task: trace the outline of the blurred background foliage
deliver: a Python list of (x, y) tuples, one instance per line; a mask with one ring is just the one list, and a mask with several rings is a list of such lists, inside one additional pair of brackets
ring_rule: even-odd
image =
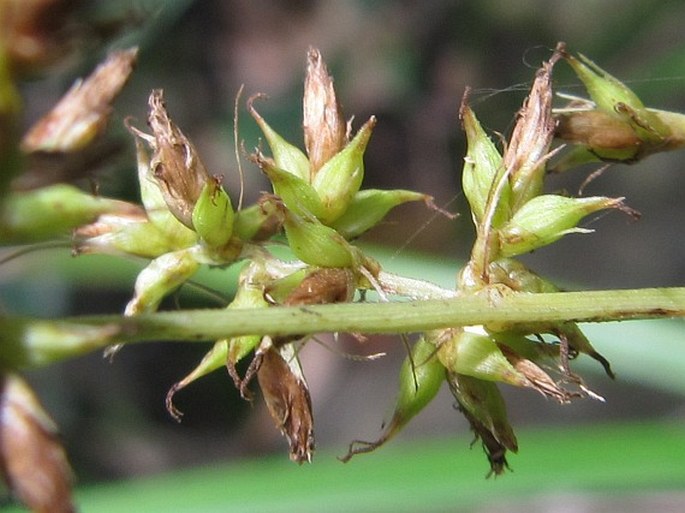
[[(144, 128), (149, 89), (163, 87), (171, 114), (196, 145), (212, 173), (222, 174), (235, 200), (240, 186), (232, 140), (234, 99), (242, 83), (248, 96), (259, 91), (271, 97), (258, 108), (279, 132), (301, 145), (301, 96), (306, 50), (311, 44), (320, 48), (334, 77), (346, 115), (362, 120), (373, 114), (380, 119), (367, 152), (366, 186), (414, 189), (434, 195), (438, 204), (462, 215), (453, 222), (415, 205), (402, 206), (363, 240), (387, 268), (450, 286), (470, 247), (473, 231), (459, 179), (465, 143), (457, 115), (464, 86), (472, 86), (472, 106), (489, 133), (507, 133), (537, 68), (558, 41), (566, 41), (571, 52), (583, 52), (632, 87), (648, 106), (685, 112), (685, 3), (670, 0), (461, 0), (389, 1), (244, 0), (80, 1), (79, 21), (72, 29), (81, 34), (64, 63), (23, 83), (27, 126), (49, 108), (76, 77), (86, 75), (109, 49), (140, 44), (139, 66), (118, 102), (110, 134), (122, 149), (92, 176), (103, 194), (136, 199), (133, 142), (121, 123), (127, 115)], [(354, 339), (321, 337), (334, 352), (312, 342), (304, 349), (303, 362), (312, 391), (319, 453), (310, 470), (288, 465), (284, 444), (261, 405), (242, 402), (228, 377), (219, 371), (178, 394), (177, 405), (187, 414), (179, 426), (166, 414), (163, 399), (169, 386), (193, 369), (207, 347), (159, 342), (124, 349), (111, 364), (96, 354), (29, 373), (29, 377), (61, 428), (71, 460), (82, 486), (201, 465), (211, 466), (274, 454), (277, 462), (245, 463), (177, 478), (186, 483), (210, 482), (206, 493), (224, 493), (208, 506), (141, 506), (145, 489), (161, 495), (184, 487), (172, 478), (137, 489), (132, 483), (93, 494), (89, 511), (108, 511), (108, 495), (129, 497), (128, 511), (226, 511), (243, 464), (253, 484), (296, 473), (313, 486), (293, 485), (304, 497), (366, 468), (390, 497), (410, 483), (390, 475), (414, 476), (417, 461), (434, 462), (416, 470), (434, 475), (443, 487), (436, 511), (502, 511), (511, 482), (528, 482), (517, 492), (522, 511), (612, 511), (600, 499), (607, 489), (622, 497), (631, 482), (620, 471), (659, 468), (659, 460), (676, 470), (657, 473), (637, 485), (649, 511), (685, 510), (685, 439), (682, 434), (629, 427), (636, 422), (658, 422), (682, 428), (685, 402), (685, 336), (682, 322), (663, 322), (587, 327), (597, 346), (614, 364), (619, 379), (612, 383), (595, 369), (589, 384), (607, 399), (606, 405), (585, 400), (562, 408), (530, 393), (506, 390), (512, 424), (523, 429), (521, 455), (511, 459), (516, 473), (491, 482), (481, 482), (487, 465), (478, 448), (467, 454), (468, 427), (445, 393), (420, 415), (392, 445), (410, 444), (405, 451), (389, 447), (344, 466), (333, 460), (353, 438), (374, 439), (392, 403), (403, 349), (398, 337), (375, 337), (361, 345)], [(655, 155), (633, 166), (615, 165), (590, 184), (585, 193), (627, 197), (628, 204), (644, 214), (638, 223), (618, 214), (599, 215), (585, 225), (598, 233), (565, 239), (525, 259), (534, 270), (574, 289), (683, 285), (685, 273), (683, 152)], [(123, 311), (141, 262), (91, 256), (72, 259), (66, 248), (42, 250), (0, 266), (1, 300), (6, 311), (45, 316)], [(222, 299), (189, 286), (165, 304), (165, 308), (218, 307)], [(354, 486), (335, 489), (341, 502), (365, 511), (413, 511), (423, 508), (378, 502), (353, 502)], [(206, 270), (196, 280), (230, 298), (234, 271)], [(593, 167), (549, 178), (549, 189), (575, 192)], [(258, 131), (242, 102), (238, 131), (248, 150), (258, 144)], [(585, 91), (562, 62), (555, 71), (556, 90), (581, 95)], [(246, 162), (246, 200), (252, 201), (268, 185), (256, 168)], [(381, 362), (350, 362), (336, 352), (371, 353), (388, 351)], [(256, 501), (243, 494), (240, 511), (287, 511)], [(547, 484), (535, 457), (563, 473)], [(483, 495), (457, 505), (471, 485)], [(307, 511), (294, 492), (281, 500)], [(611, 478), (593, 481), (591, 470), (597, 466)], [(444, 439), (458, 437), (436, 450), (430, 439)], [(615, 511), (630, 511), (631, 500), (618, 501)], [(564, 457), (585, 456), (566, 468)], [(445, 450), (454, 455), (455, 470), (450, 470)], [(588, 437), (573, 445), (580, 432)]]

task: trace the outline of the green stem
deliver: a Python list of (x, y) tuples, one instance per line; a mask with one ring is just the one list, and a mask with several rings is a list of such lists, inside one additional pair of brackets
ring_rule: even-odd
[(325, 332), (397, 333), (416, 332), (446, 327), (495, 323), (601, 322), (637, 319), (685, 317), (685, 287), (533, 294), (518, 294), (497, 298), (465, 296), (452, 299), (382, 303), (355, 303), (298, 307), (276, 307), (267, 309), (199, 310), (153, 313), (127, 317), (117, 315), (89, 316), (60, 320), (44, 320), (6, 317), (0, 320), (0, 363), (8, 367), (36, 366), (75, 356), (117, 343), (130, 343), (159, 340), (196, 342), (249, 334), (291, 335)]

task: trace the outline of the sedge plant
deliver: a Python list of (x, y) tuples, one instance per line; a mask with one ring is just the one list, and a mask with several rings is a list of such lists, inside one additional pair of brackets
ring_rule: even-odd
[[(79, 260), (94, 254), (137, 256), (149, 262), (138, 275), (130, 301), (120, 314), (58, 319), (40, 319), (4, 313), (0, 319), (0, 464), (9, 490), (34, 512), (73, 512), (70, 468), (52, 422), (20, 372), (99, 350), (116, 364), (116, 353), (126, 345), (163, 339), (212, 344), (201, 362), (188, 363), (189, 373), (170, 386), (165, 406), (177, 421), (183, 415), (174, 405), (174, 395), (209, 373), (224, 369), (244, 399), (252, 400), (256, 389), (288, 443), (290, 459), (297, 463), (310, 462), (315, 449), (315, 426), (306, 374), (298, 358), (299, 347), (318, 332), (397, 333), (399, 340), (410, 340), (407, 357), (399, 370), (399, 388), (393, 414), (375, 441), (353, 441), (342, 461), (376, 449), (392, 438), (435, 397), (440, 388), (446, 385), (485, 451), (491, 475), (507, 470), (507, 453), (519, 450), (501, 392), (502, 385), (526, 388), (562, 404), (582, 398), (602, 400), (572, 368), (572, 359), (587, 355), (613, 379), (611, 363), (594, 349), (578, 322), (685, 316), (685, 290), (680, 288), (566, 293), (522, 263), (518, 256), (543, 248), (569, 234), (589, 232), (579, 224), (588, 214), (611, 209), (636, 217), (622, 197), (575, 197), (544, 192), (545, 177), (588, 161), (631, 162), (657, 152), (677, 149), (685, 144), (685, 115), (647, 108), (629, 88), (583, 56), (572, 56), (561, 43), (538, 71), (509, 138), (498, 145), (484, 130), (464, 94), (459, 113), (468, 144), (461, 181), (477, 232), (469, 260), (456, 274), (456, 288), (448, 290), (419, 279), (392, 274), (354, 242), (400, 204), (416, 201), (441, 212), (429, 195), (411, 190), (364, 189), (364, 155), (377, 121), (373, 116), (357, 127), (344, 116), (321, 52), (313, 48), (307, 53), (303, 103), (303, 150), (281, 136), (258, 111), (259, 93), (249, 98), (246, 106), (263, 134), (265, 146), (256, 148), (248, 156), (272, 186), (251, 205), (243, 206), (206, 167), (194, 144), (174, 121), (160, 88), (150, 91), (146, 128), (126, 119), (136, 153), (140, 204), (95, 195), (62, 181), (25, 181), (28, 171), (41, 176), (36, 157), (47, 154), (65, 160), (96, 147), (111, 114), (111, 104), (132, 73), (138, 52), (133, 48), (114, 52), (87, 77), (76, 82), (56, 106), (23, 135), (17, 127), (22, 102), (17, 90), (26, 57), (14, 51), (10, 40), (0, 40), (0, 162), (3, 166), (0, 211), (0, 241), (6, 247), (69, 239)], [(156, 312), (162, 300), (190, 280), (201, 266), (227, 267), (241, 265), (233, 300), (223, 309)], [(563, 61), (572, 66), (590, 96), (553, 109), (553, 69)], [(278, 258), (272, 249), (275, 243), (288, 245), (293, 258)], [(378, 302), (366, 301), (366, 291), (377, 292)]]

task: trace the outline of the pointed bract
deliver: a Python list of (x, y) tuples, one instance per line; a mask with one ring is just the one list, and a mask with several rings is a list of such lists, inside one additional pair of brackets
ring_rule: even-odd
[(248, 110), (255, 120), (265, 136), (271, 150), (276, 167), (285, 171), (307, 182), (310, 182), (310, 165), (306, 155), (298, 148), (288, 142), (275, 131), (263, 118), (256, 110), (253, 105), (254, 100), (261, 97), (263, 95), (255, 95), (248, 100)]
[[(505, 171), (502, 158), (498, 150), (482, 128), (474, 113), (464, 98), (460, 112), (460, 116), (467, 139), (467, 153), (464, 159), (464, 165), (462, 175), (462, 187), (471, 208), (472, 215), (476, 224), (480, 224), (484, 217), (486, 208), (491, 198), (495, 185), (499, 183)], [(497, 212), (493, 225), (497, 226), (508, 218), (511, 190), (507, 181), (501, 189), (500, 195), (498, 199)]]

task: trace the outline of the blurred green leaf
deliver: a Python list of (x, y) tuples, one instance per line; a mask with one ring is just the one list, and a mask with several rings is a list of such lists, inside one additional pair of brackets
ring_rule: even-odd
[[(484, 479), (487, 465), (479, 446), (469, 449), (469, 439), (462, 436), (451, 440), (426, 441), (389, 446), (370, 456), (361, 456), (346, 464), (339, 463), (331, 454), (319, 453), (314, 464), (298, 467), (281, 457), (250, 460), (85, 488), (76, 494), (80, 511), (104, 513), (176, 513), (320, 512), (324, 507), (326, 512), (411, 512), (468, 511), (485, 504), (535, 498), (554, 492), (566, 494), (591, 493), (638, 494), (647, 490), (680, 490), (685, 479), (685, 466), (676, 454), (685, 454), (685, 430), (676, 423), (662, 422), (624, 425), (614, 424), (538, 430), (523, 430), (519, 437), (522, 453), (510, 462), (514, 472), (497, 479)], [(0, 510), (9, 513), (22, 511), (9, 507)]]

